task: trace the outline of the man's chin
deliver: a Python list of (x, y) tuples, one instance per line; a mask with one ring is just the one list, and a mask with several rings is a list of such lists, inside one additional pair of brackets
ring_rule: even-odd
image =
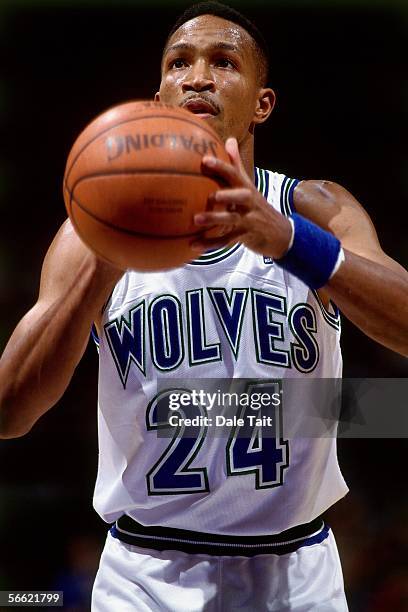
[(222, 120), (219, 115), (214, 115), (203, 113), (194, 116), (198, 116), (207, 123), (211, 126), (211, 127), (217, 134), (220, 139), (224, 142), (225, 140), (225, 135), (224, 126)]
[(199, 118), (208, 123), (210, 127), (214, 130), (222, 142), (225, 142), (226, 138), (225, 135), (224, 126), (219, 114), (214, 115), (209, 113), (192, 113), (194, 116)]

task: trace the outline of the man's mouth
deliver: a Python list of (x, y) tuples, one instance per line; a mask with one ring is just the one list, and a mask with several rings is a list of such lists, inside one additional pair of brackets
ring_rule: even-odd
[(213, 117), (219, 113), (218, 109), (211, 103), (203, 99), (199, 98), (195, 98), (186, 101), (182, 103), (182, 107), (203, 119)]

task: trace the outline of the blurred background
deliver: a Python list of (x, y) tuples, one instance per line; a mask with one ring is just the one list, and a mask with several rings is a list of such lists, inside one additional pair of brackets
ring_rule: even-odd
[[(162, 44), (175, 18), (191, 2), (43, 0), (0, 0), (0, 107), (1, 125), (0, 190), (0, 350), (21, 316), (36, 300), (41, 263), (49, 244), (65, 216), (61, 190), (66, 155), (79, 132), (96, 115), (111, 105), (130, 99), (151, 97), (158, 87)], [(256, 20), (271, 45), (271, 82), (279, 99), (271, 120), (257, 134), (257, 164), (300, 178), (324, 178), (342, 183), (364, 204), (376, 225), (384, 250), (408, 267), (407, 221), (408, 157), (403, 131), (406, 126), (408, 95), (407, 61), (408, 3), (389, 0), (277, 0), (241, 2), (230, 0), (229, 4)], [(97, 354), (91, 343), (70, 387), (57, 407), (43, 417), (25, 438), (0, 442), (0, 590), (64, 589), (66, 610), (89, 610), (89, 594), (107, 527), (92, 509), (91, 501), (97, 463), (96, 414)], [(327, 514), (339, 543), (351, 611), (408, 611), (408, 538), (406, 469), (407, 441), (401, 439), (349, 440), (339, 440), (340, 463), (352, 492)], [(407, 361), (371, 341), (343, 319), (343, 347), (346, 377), (408, 377)]]

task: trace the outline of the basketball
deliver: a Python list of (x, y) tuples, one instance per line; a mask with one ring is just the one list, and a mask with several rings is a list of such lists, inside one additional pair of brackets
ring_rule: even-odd
[(198, 254), (191, 249), (191, 243), (202, 230), (195, 225), (193, 218), (195, 214), (207, 210), (208, 195), (221, 187), (214, 178), (201, 174), (201, 158), (207, 154), (229, 161), (222, 141), (208, 124), (187, 110), (149, 101), (136, 101), (115, 106), (99, 116), (87, 126), (74, 143), (67, 160), (63, 184), (64, 200), (69, 217), (80, 238), (99, 257), (123, 269), (146, 271), (162, 270), (179, 266), (194, 259)]

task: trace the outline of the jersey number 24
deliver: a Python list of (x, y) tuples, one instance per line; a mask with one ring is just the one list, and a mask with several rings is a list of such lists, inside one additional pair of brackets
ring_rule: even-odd
[[(232, 426), (228, 437), (225, 427), (221, 429), (214, 424), (216, 417), (209, 416), (203, 405), (191, 403), (188, 407), (188, 415), (179, 407), (179, 424), (170, 429), (168, 419), (172, 413), (170, 409), (170, 395), (176, 393), (185, 393), (187, 389), (168, 389), (158, 393), (148, 405), (146, 416), (146, 426), (149, 431), (156, 430), (158, 437), (172, 437), (164, 452), (146, 475), (149, 495), (170, 495), (209, 492), (210, 486), (207, 467), (191, 467), (192, 463), (198, 455), (206, 440), (211, 446), (224, 444), (225, 452), (226, 472), (228, 476), (240, 476), (253, 473), (255, 489), (272, 488), (283, 484), (285, 470), (289, 464), (289, 442), (282, 437), (282, 402), (275, 406), (264, 407), (256, 413), (250, 406), (238, 406), (235, 422), (244, 424)], [(246, 392), (250, 399), (254, 393), (267, 393), (271, 396), (277, 389), (281, 392), (280, 381), (263, 381), (251, 382), (247, 387)], [(184, 417), (191, 419), (198, 417), (196, 426), (184, 425)], [(259, 424), (263, 417), (267, 417), (267, 425)], [(256, 415), (252, 418), (248, 418), (249, 414)], [(206, 424), (211, 422), (210, 427)], [(226, 439), (224, 443), (222, 436)]]

